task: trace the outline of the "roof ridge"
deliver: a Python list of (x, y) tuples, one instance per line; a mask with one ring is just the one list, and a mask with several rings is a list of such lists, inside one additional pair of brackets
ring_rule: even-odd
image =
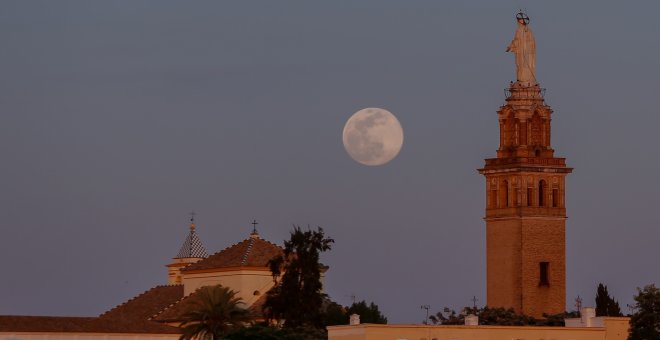
[(208, 254), (200, 239), (195, 230), (194, 225), (191, 225), (191, 228), (175, 258), (204, 258), (208, 256)]
[(241, 260), (241, 265), (246, 265), (247, 263), (248, 257), (251, 252), (252, 249), (254, 244), (254, 238), (250, 238), (249, 241), (249, 243), (245, 252), (243, 255), (242, 262)]

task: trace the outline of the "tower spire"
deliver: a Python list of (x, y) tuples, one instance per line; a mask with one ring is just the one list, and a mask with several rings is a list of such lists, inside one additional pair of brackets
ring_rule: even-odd
[(206, 251), (203, 245), (196, 232), (196, 228), (195, 219), (196, 214), (194, 211), (190, 213), (191, 219), (190, 217), (189, 233), (182, 245), (176, 257), (174, 258), (203, 258), (208, 256)]
[(166, 265), (168, 269), (168, 284), (182, 284), (182, 278), (181, 269), (192, 263), (194, 263), (208, 256), (206, 250), (203, 245), (196, 232), (195, 218), (196, 214), (193, 210), (190, 214), (189, 232), (179, 251), (170, 264)]
[(522, 11), (517, 17), (518, 28), (513, 41), (507, 50), (514, 53), (516, 58), (517, 78), (506, 91), (506, 102), (498, 111), (500, 139), (496, 157), (485, 160), (485, 166), (478, 171), (486, 178), (486, 207), (485, 211), (487, 252), (487, 306), (512, 308), (518, 312), (540, 318), (543, 313), (556, 314), (565, 311), (565, 222), (566, 218), (565, 193), (565, 177), (573, 170), (566, 166), (565, 159), (555, 157), (551, 144), (551, 116), (553, 111), (544, 101), (543, 90), (535, 79), (535, 42), (529, 26), (529, 19)]

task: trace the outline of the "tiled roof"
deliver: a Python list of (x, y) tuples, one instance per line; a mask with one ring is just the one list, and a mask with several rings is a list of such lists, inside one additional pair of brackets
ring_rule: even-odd
[(279, 246), (270, 242), (261, 239), (257, 234), (253, 234), (250, 238), (229, 247), (206, 258), (190, 265), (182, 269), (182, 272), (197, 270), (203, 270), (233, 267), (267, 267), (269, 260), (283, 253), (283, 249)]
[(203, 258), (208, 256), (206, 251), (195, 231), (195, 225), (191, 224), (189, 233), (175, 258)]
[(68, 317), (46, 316), (28, 316), (6, 315), (0, 315), (0, 332), (81, 332), (88, 328), (91, 322), (97, 318), (92, 317)]
[(149, 320), (150, 317), (183, 298), (183, 285), (171, 285), (169, 286), (157, 286), (137, 296), (97, 317), (68, 317), (46, 316), (0, 316), (0, 331), (21, 332), (68, 332), (135, 333), (171, 334), (180, 334), (180, 329)]
[(171, 322), (180, 320), (181, 315), (188, 311), (189, 307), (190, 306), (194, 305), (198, 298), (197, 295), (198, 290), (182, 298), (174, 304), (167, 307), (162, 310), (156, 315), (152, 316), (151, 320), (162, 322)]
[(147, 320), (161, 311), (180, 300), (184, 294), (183, 285), (166, 285), (162, 286), (157, 286), (127, 301), (100, 315), (101, 319), (126, 321), (143, 320)]
[[(197, 290), (182, 299), (177, 303), (164, 310), (159, 314), (152, 318), (152, 320), (162, 322), (171, 322), (180, 321), (180, 317), (199, 301), (199, 296), (198, 294), (199, 290)], [(248, 309), (250, 317), (256, 320), (264, 319), (263, 318), (262, 308), (265, 302), (267, 294), (262, 294)]]
[(48, 316), (22, 316), (4, 315), (0, 317), (0, 332), (54, 332), (77, 333), (137, 333), (160, 334), (180, 334), (180, 329), (155, 322), (144, 320), (136, 320), (132, 322), (126, 322), (118, 320), (104, 319), (97, 317), (70, 317)]

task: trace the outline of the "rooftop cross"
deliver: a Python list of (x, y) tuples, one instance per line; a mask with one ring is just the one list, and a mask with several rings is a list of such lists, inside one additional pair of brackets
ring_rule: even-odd
[(255, 218), (251, 224), (253, 225), (253, 229), (252, 234), (255, 234), (256, 236), (257, 232), (256, 227), (258, 224), (258, 223)]
[(191, 217), (190, 219), (191, 225), (190, 223), (190, 228), (193, 229), (195, 228), (194, 220), (196, 213), (193, 211), (192, 211), (189, 213)]

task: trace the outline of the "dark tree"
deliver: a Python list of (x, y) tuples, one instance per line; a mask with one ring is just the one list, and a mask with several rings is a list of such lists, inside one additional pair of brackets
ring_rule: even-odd
[(609, 294), (606, 286), (600, 283), (597, 289), (597, 294), (595, 299), (596, 303), (596, 316), (623, 316), (620, 309), (618, 302), (613, 299)]
[(320, 253), (330, 250), (334, 240), (325, 236), (322, 228), (313, 231), (308, 228), (305, 232), (300, 227), (294, 226), (290, 239), (284, 242), (284, 254), (276, 257), (269, 261), (269, 266), (276, 284), (268, 293), (264, 308), (268, 320), (284, 321), (284, 327), (289, 328), (308, 327), (323, 328), (322, 311), (322, 306), (325, 295), (322, 293)]
[(355, 302), (348, 308), (347, 315), (358, 314), (360, 317), (360, 323), (385, 324), (387, 324), (387, 319), (379, 310), (378, 306), (372, 302), (368, 306), (365, 300), (359, 302)]
[(453, 325), (460, 325), (464, 324), (464, 314), (458, 314), (453, 310), (447, 307), (446, 307), (441, 311), (433, 315), (430, 315), (429, 318), (432, 324)]
[(479, 324), (484, 325), (511, 325), (515, 326), (534, 325), (538, 322), (533, 317), (522, 314), (518, 314), (511, 308), (507, 309), (503, 308), (492, 308), (484, 307), (479, 313)]
[(349, 317), (347, 313), (347, 309), (343, 306), (334, 302), (333, 302), (328, 299), (324, 304), (322, 316), (323, 326), (342, 325), (347, 325), (349, 322)]
[(630, 321), (630, 329), (629, 340), (639, 340), (660, 339), (660, 289), (655, 287), (655, 285), (647, 285), (642, 289), (638, 288), (638, 293), (634, 298), (635, 302), (635, 313), (632, 314)]
[(529, 325), (537, 325), (537, 320), (532, 317), (525, 315), (516, 313), (513, 309), (497, 308), (493, 308), (485, 307), (481, 309), (477, 309), (470, 307), (465, 307), (462, 313), (459, 314), (448, 308), (444, 308), (443, 311), (437, 313), (429, 317), (429, 318), (433, 324), (454, 325), (461, 325), (465, 323), (465, 315), (469, 313), (479, 316), (479, 325), (514, 325), (518, 326)]

